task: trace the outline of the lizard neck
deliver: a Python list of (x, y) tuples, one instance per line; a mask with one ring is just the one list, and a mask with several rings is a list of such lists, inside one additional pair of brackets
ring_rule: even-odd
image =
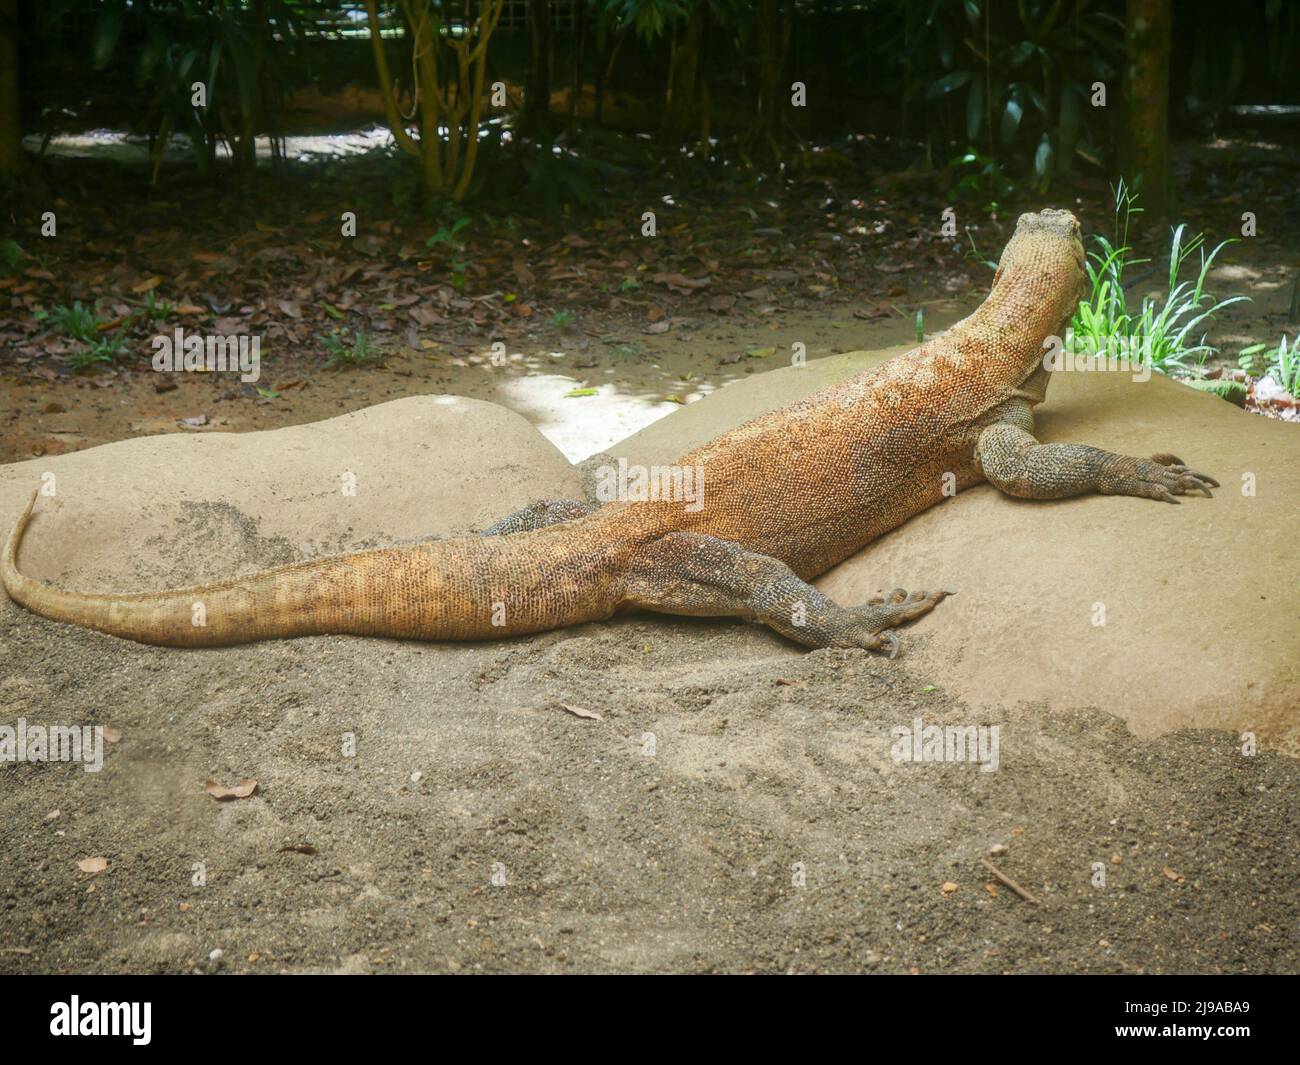
[(985, 340), (985, 349), (992, 357), (998, 377), (1007, 385), (1018, 386), (1030, 380), (1041, 381), (1039, 392), (1046, 387), (1047, 373), (1044, 361), (1050, 349), (1049, 338), (1057, 338), (1062, 342), (1076, 305), (1072, 302), (1065, 310), (1055, 293), (1043, 295), (1041, 277), (1028, 272), (1018, 278), (1014, 267), (999, 268), (992, 290), (987, 299), (964, 323), (972, 336), (997, 339), (990, 345)]

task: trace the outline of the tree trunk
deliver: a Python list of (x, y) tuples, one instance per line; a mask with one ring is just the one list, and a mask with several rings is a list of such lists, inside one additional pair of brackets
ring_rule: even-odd
[(528, 11), (531, 41), (530, 64), (525, 84), (523, 129), (530, 135), (540, 139), (549, 139), (549, 114), (551, 79), (550, 75), (551, 43), (551, 9), (550, 0), (530, 0)]
[(755, 18), (755, 40), (759, 64), (756, 120), (751, 139), (753, 149), (759, 151), (769, 150), (778, 155), (777, 145), (782, 139), (784, 109), (788, 102), (790, 89), (785, 76), (793, 15), (793, 0), (759, 0)]
[(1126, 81), (1125, 104), (1127, 132), (1121, 155), (1121, 170), (1130, 182), (1140, 179), (1141, 203), (1149, 219), (1164, 219), (1174, 211), (1175, 195), (1168, 146), (1168, 110), (1172, 23), (1172, 0), (1127, 0), (1126, 48), (1129, 59)]
[(696, 86), (698, 79), (707, 10), (705, 0), (694, 0), (684, 30), (676, 40), (670, 70), (667, 104), (660, 132), (661, 143), (670, 146), (681, 145), (691, 130), (696, 108)]
[(603, 126), (604, 101), (606, 77), (606, 64), (608, 57), (608, 35), (598, 31), (595, 50), (594, 110), (593, 117), (593, 124), (597, 127)]
[(574, 20), (572, 40), (573, 49), (572, 86), (567, 124), (571, 129), (574, 125), (583, 89), (583, 70), (585, 57), (586, 35), (586, 3), (579, 2), (574, 5)]
[(18, 0), (0, 0), (0, 176), (11, 177), (21, 174), (26, 169), (26, 160), (21, 144), (22, 135), (18, 59)]

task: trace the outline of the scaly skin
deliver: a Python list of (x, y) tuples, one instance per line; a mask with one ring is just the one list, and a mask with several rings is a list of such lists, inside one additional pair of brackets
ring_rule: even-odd
[(1032, 435), (1033, 413), (1047, 387), (1043, 340), (1062, 335), (1083, 291), (1084, 259), (1077, 222), (1069, 212), (1050, 210), (1022, 216), (997, 270), (989, 297), (972, 315), (913, 351), (747, 423), (682, 457), (680, 465), (704, 467), (703, 506), (691, 511), (685, 501), (615, 502), (597, 508), (574, 500), (541, 502), (504, 519), (479, 538), (445, 540), (308, 561), (201, 587), (139, 595), (89, 595), (62, 591), (22, 576), (16, 554), (36, 496), (16, 525), (4, 551), (0, 574), (10, 598), (38, 614), (146, 643), (179, 646), (227, 645), (277, 637), (335, 633), (430, 639), (480, 639), (529, 633), (599, 619), (630, 608), (691, 615), (733, 615), (757, 620), (807, 646), (897, 650), (891, 628), (930, 611), (947, 593), (894, 591), (856, 609), (838, 606), (806, 582), (943, 498), (946, 473), (959, 491), (986, 479), (1008, 495), (1049, 500), (1092, 491), (1167, 500), (1217, 484), (1166, 454), (1143, 460), (1074, 444), (1039, 444)]

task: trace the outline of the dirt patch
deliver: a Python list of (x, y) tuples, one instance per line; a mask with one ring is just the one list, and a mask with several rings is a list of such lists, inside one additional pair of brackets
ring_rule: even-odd
[[(1295, 972), (1297, 864), (1295, 762), (1271, 753), (1245, 758), (1223, 734), (1191, 731), (1141, 742), (1103, 713), (1052, 715), (1034, 707), (976, 716), (904, 665), (849, 651), (797, 652), (763, 630), (738, 624), (627, 620), (490, 646), (432, 646), (324, 637), (183, 655), (54, 625), (5, 605), (0, 608), (0, 692), (6, 720), (93, 722), (121, 729), (99, 774), (68, 765), (0, 764), (0, 900), (0, 967), (9, 972), (484, 971)], [(890, 730), (922, 720), (1000, 726), (1000, 766), (894, 763)], [(978, 860), (999, 843), (1009, 850), (992, 861), (1040, 900), (1032, 906), (996, 883)], [(205, 779), (259, 781), (254, 797), (220, 804), (202, 791)], [(75, 863), (93, 855), (108, 859), (108, 871), (89, 877)], [(562, 703), (598, 712), (602, 720), (575, 718)]]

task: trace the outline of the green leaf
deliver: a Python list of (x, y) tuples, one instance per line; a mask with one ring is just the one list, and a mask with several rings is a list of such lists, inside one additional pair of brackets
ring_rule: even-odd
[[(177, 68), (177, 72), (178, 80), (184, 81), (189, 76), (189, 72), (198, 58), (198, 52), (194, 49), (190, 48), (182, 56)], [(188, 89), (185, 94), (188, 100), (189, 94)]]
[(1053, 151), (1049, 134), (1044, 132), (1035, 153), (1034, 164), (1036, 174), (1041, 178), (1045, 177), (1049, 174), (1053, 156)]
[(16, 268), (21, 261), (26, 257), (20, 245), (10, 239), (0, 240), (0, 259), (10, 268)]
[(943, 68), (948, 68), (952, 66), (955, 48), (953, 37), (946, 22), (941, 20), (934, 24), (935, 28), (936, 43), (940, 63)]
[(1017, 90), (1023, 89), (1028, 96), (1030, 101), (1038, 112), (1045, 117), (1048, 113), (1046, 103), (1042, 95), (1035, 86), (1026, 82), (1022, 82), (1017, 84)]
[(111, 58), (121, 33), (124, 19), (123, 5), (115, 3), (101, 9), (95, 27), (92, 48), (92, 67), (97, 70), (103, 69)]
[(1060, 136), (1062, 155), (1068, 157), (1073, 151), (1074, 146), (1077, 141), (1082, 120), (1082, 114), (1079, 93), (1074, 85), (1067, 85), (1062, 88), (1060, 103)]
[(927, 92), (927, 99), (935, 99), (961, 87), (969, 81), (971, 76), (969, 71), (957, 71), (938, 79), (931, 84)]
[(972, 83), (967, 102), (967, 113), (966, 118), (968, 139), (972, 141), (976, 139), (982, 127), (984, 114), (984, 92), (983, 83), (977, 79)]
[(1023, 116), (1023, 106), (1014, 90), (1012, 95), (1007, 99), (1000, 126), (1000, 136), (1003, 143), (1010, 143), (1014, 138)]
[(1020, 66), (1034, 55), (1038, 47), (1033, 41), (1022, 41), (1011, 52), (1009, 58), (1009, 65), (1012, 70)]

